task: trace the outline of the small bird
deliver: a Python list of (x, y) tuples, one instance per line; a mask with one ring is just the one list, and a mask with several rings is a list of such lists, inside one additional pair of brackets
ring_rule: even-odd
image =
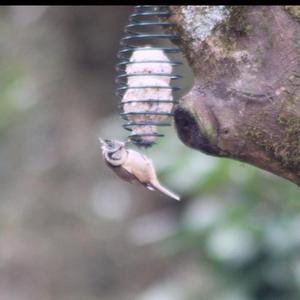
[(152, 160), (146, 156), (138, 152), (131, 149), (127, 149), (125, 146), (125, 142), (114, 140), (109, 140), (107, 139), (103, 140), (99, 138), (101, 144), (102, 152), (104, 159), (107, 165), (120, 177), (126, 181), (131, 182), (137, 182), (143, 185), (148, 189), (153, 191), (156, 190), (161, 192), (179, 201), (180, 197), (161, 185), (158, 180)]

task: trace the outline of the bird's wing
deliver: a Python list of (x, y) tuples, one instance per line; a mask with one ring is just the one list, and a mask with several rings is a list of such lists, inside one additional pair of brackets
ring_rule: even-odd
[(120, 177), (124, 180), (128, 182), (131, 182), (138, 181), (137, 177), (128, 171), (126, 169), (119, 166), (113, 166), (106, 162), (107, 165)]
[(151, 191), (155, 191), (155, 188), (153, 187), (149, 184), (144, 184), (147, 189)]

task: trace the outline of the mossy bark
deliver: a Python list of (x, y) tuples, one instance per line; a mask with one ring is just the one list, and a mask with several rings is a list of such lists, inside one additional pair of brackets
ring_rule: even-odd
[(300, 185), (300, 26), (298, 17), (293, 14), (295, 10), (284, 6), (169, 6), (173, 13), (171, 20), (175, 22), (180, 38), (180, 44), (193, 70), (195, 77), (194, 88), (182, 98), (175, 111), (175, 123), (178, 134), (182, 141), (189, 146), (212, 155), (228, 157), (255, 165)]

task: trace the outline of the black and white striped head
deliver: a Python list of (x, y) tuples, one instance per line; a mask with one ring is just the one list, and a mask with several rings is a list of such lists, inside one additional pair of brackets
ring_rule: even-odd
[(101, 145), (102, 152), (104, 157), (108, 163), (114, 166), (118, 166), (124, 163), (125, 159), (126, 159), (127, 153), (125, 146), (125, 143), (117, 140), (111, 140), (107, 139), (103, 140), (99, 138)]

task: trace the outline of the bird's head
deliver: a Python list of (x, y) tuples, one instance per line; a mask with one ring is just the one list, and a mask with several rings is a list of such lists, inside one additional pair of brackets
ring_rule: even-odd
[(125, 143), (117, 140), (104, 139), (99, 138), (101, 145), (102, 152), (106, 160), (110, 163), (114, 165), (120, 164), (124, 160), (126, 156), (126, 152)]

